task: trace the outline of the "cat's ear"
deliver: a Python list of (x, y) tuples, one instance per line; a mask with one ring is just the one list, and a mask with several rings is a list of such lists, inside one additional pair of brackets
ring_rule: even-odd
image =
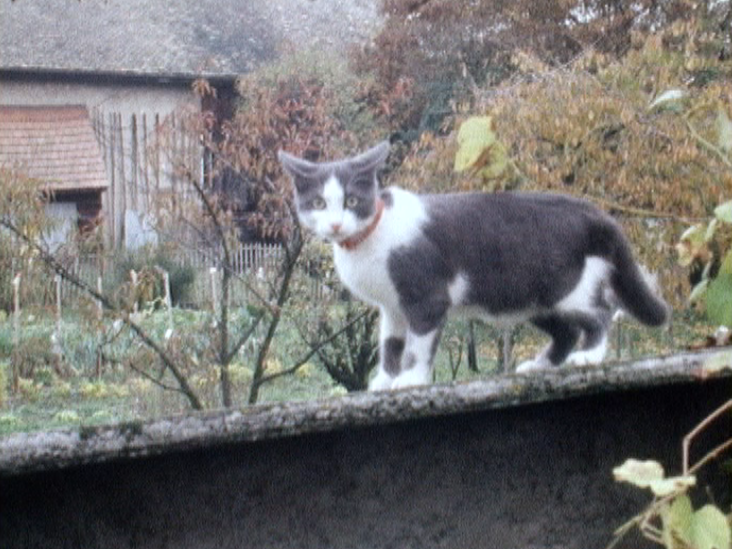
[(382, 142), (363, 153), (355, 157), (351, 160), (351, 164), (359, 171), (366, 171), (375, 170), (384, 165), (390, 151), (390, 144), (387, 140)]
[(317, 170), (317, 164), (301, 159), (283, 151), (278, 151), (278, 158), (285, 170), (291, 175), (294, 180), (301, 178), (307, 178), (312, 177)]

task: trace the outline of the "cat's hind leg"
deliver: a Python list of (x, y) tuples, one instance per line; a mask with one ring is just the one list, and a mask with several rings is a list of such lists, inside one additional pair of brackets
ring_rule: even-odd
[(522, 363), (516, 368), (516, 372), (522, 374), (559, 365), (564, 362), (581, 335), (581, 327), (574, 321), (558, 315), (552, 315), (532, 319), (531, 323), (549, 335), (552, 339), (549, 345), (533, 359)]
[(613, 311), (608, 308), (596, 317), (589, 317), (582, 322), (582, 341), (580, 349), (571, 353), (566, 360), (567, 363), (575, 366), (594, 365), (600, 364), (604, 359), (607, 351), (608, 341), (608, 334), (612, 321)]
[(606, 335), (593, 347), (588, 348), (584, 346), (579, 350), (571, 353), (567, 358), (566, 363), (572, 365), (576, 366), (597, 365), (603, 362), (604, 359), (607, 352), (608, 339)]

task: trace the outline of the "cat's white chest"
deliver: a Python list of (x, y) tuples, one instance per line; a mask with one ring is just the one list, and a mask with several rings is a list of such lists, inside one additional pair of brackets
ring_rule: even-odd
[(388, 268), (388, 254), (381, 250), (374, 250), (372, 246), (364, 246), (352, 251), (342, 249), (337, 246), (334, 247), (334, 262), (341, 282), (358, 298), (372, 305), (390, 308), (398, 306), (398, 295), (389, 275)]
[(427, 214), (421, 201), (417, 196), (394, 187), (391, 191), (393, 202), (393, 206), (385, 211), (382, 220), (372, 235), (358, 247), (352, 250), (347, 250), (334, 245), (334, 262), (341, 281), (352, 292), (359, 298), (371, 304), (393, 310), (399, 310), (399, 297), (389, 272), (388, 261), (393, 250), (409, 244), (422, 235), (422, 227), (427, 219)]

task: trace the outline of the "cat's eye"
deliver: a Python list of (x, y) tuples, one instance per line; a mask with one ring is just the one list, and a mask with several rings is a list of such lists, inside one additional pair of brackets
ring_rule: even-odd
[(346, 203), (345, 204), (347, 208), (354, 208), (359, 205), (359, 200), (357, 197), (351, 196), (346, 199)]
[(314, 209), (318, 210), (322, 210), (326, 208), (326, 203), (324, 199), (319, 197), (316, 198), (311, 201), (311, 207)]

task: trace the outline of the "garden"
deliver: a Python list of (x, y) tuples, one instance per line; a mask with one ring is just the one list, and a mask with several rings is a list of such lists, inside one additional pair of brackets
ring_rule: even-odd
[[(384, 24), (374, 40), (340, 60), (306, 51), (285, 51), (278, 61), (239, 78), (237, 112), (231, 120), (218, 120), (211, 112), (183, 111), (170, 124), (162, 123), (152, 144), (186, 185), (155, 203), (159, 242), (129, 253), (106, 251), (99, 230), (71, 236), (62, 248), (50, 251), (41, 238), (53, 223), (44, 217), (45, 197), (35, 182), (2, 170), (0, 281), (0, 432), (113, 421), (284, 399), (313, 399), (364, 389), (376, 361), (377, 314), (350, 298), (338, 284), (328, 249), (302, 232), (295, 216), (289, 184), (275, 156), (280, 148), (314, 160), (340, 157), (389, 135), (394, 145), (381, 182), (423, 192), (540, 190), (580, 195), (605, 208), (622, 223), (642, 263), (654, 275), (676, 314), (667, 330), (647, 331), (623, 319), (614, 327), (612, 361), (711, 345), (719, 326), (732, 324), (732, 94), (732, 65), (728, 31), (730, 12), (726, 3), (651, 3), (632, 17), (610, 1), (590, 16), (551, 3), (518, 19), (523, 3), (503, 8), (479, 1), (463, 9), (438, 1), (421, 7), (395, 0), (383, 2)], [(436, 381), (449, 382), (510, 372), (516, 360), (542, 345), (541, 336), (525, 327), (507, 330), (455, 321), (448, 326), (437, 360)], [(243, 234), (253, 234), (274, 251), (258, 263), (242, 261)], [(201, 137), (206, 163), (175, 146), (180, 132)], [(499, 26), (488, 33), (479, 23), (493, 19), (512, 21), (515, 41)], [(200, 79), (190, 92), (203, 100), (216, 97), (215, 87)]]
[[(203, 410), (242, 408), (265, 402), (323, 399), (365, 389), (377, 361), (378, 315), (340, 287), (328, 247), (303, 231), (296, 216), (290, 184), (277, 159), (279, 149), (314, 161), (340, 158), (387, 138), (393, 145), (380, 182), (423, 193), (555, 191), (586, 198), (611, 214), (623, 227), (641, 264), (648, 270), (675, 313), (667, 328), (646, 329), (623, 317), (614, 322), (606, 367), (644, 357), (731, 345), (732, 307), (732, 11), (728, 1), (672, 2), (610, 0), (578, 4), (558, 1), (474, 2), (382, 0), (383, 24), (371, 41), (338, 57), (284, 46), (276, 61), (239, 77), (235, 113), (225, 120), (209, 110), (184, 109), (161, 123), (148, 146), (164, 158), (179, 184), (152, 202), (157, 241), (134, 250), (109, 250), (100, 225), (71, 233), (61, 247), (50, 248), (44, 238), (55, 226), (44, 210), (51, 199), (39, 183), (5, 166), (0, 167), (0, 436), (49, 429), (145, 420)], [(615, 471), (618, 479), (652, 491), (655, 503), (627, 526), (668, 547), (729, 547), (729, 519), (713, 504), (695, 511), (688, 496), (689, 475), (668, 478), (658, 464), (630, 461)], [(503, 328), (452, 319), (437, 352), (434, 382), (447, 384), (512, 373), (516, 364), (546, 344), (541, 334), (528, 327)], [(216, 86), (201, 78), (189, 91), (203, 106), (216, 101)], [(721, 355), (720, 369), (729, 367), (729, 353)], [(717, 539), (704, 539), (711, 523)], [(196, 147), (180, 147), (182, 136)]]

